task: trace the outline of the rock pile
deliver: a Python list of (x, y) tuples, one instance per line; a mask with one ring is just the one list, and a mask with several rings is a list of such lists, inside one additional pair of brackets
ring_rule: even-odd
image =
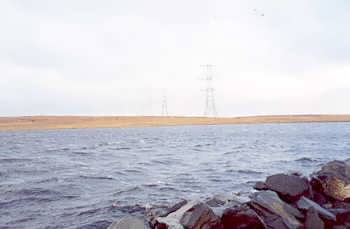
[(274, 229), (321, 229), (326, 228), (343, 229), (350, 228), (350, 164), (342, 161), (333, 161), (323, 166), (321, 170), (311, 175), (309, 179), (298, 174), (279, 174), (268, 177), (265, 182), (259, 182), (253, 187), (257, 190), (250, 195), (250, 200), (246, 202), (239, 202), (233, 197), (216, 196), (210, 200), (204, 201), (183, 201), (168, 209), (153, 209), (149, 211), (145, 219), (140, 219), (129, 217), (121, 220), (111, 225), (109, 229), (141, 229), (145, 228), (158, 229), (261, 229), (265, 228)]

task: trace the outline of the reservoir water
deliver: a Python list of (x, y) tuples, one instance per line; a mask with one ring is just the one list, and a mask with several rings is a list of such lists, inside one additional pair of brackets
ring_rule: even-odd
[(167, 205), (182, 199), (200, 198), (222, 193), (249, 192), (255, 181), (262, 180), (268, 175), (276, 173), (297, 171), (307, 175), (320, 167), (323, 163), (336, 159), (344, 160), (350, 158), (350, 123), (306, 123), (302, 124), (277, 124), (168, 127), (146, 128), (53, 130), (41, 131), (0, 132), (0, 228), (106, 228), (110, 222), (124, 215), (133, 214), (143, 214), (145, 207), (152, 205)]

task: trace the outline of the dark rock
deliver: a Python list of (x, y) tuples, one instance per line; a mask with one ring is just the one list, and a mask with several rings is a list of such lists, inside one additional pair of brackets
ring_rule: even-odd
[(207, 202), (205, 203), (211, 207), (218, 207), (222, 206), (226, 204), (232, 200), (233, 199), (227, 196), (219, 195), (215, 195), (214, 197), (209, 199), (209, 200), (205, 201)]
[(315, 211), (324, 219), (330, 221), (336, 222), (336, 216), (331, 212), (323, 208), (319, 205), (311, 200), (305, 197), (302, 197), (297, 203), (297, 207), (301, 210), (307, 211), (312, 208)]
[(302, 175), (303, 174), (297, 171), (295, 171), (290, 174), (292, 175), (301, 177)]
[(241, 205), (243, 202), (241, 196), (232, 195), (228, 195), (218, 194), (207, 200), (206, 203), (207, 204), (211, 207), (218, 207), (226, 205)]
[(160, 216), (162, 215), (166, 215), (168, 212), (168, 207), (166, 206), (152, 206), (152, 207), (147, 209), (146, 212), (146, 219), (148, 222), (151, 228), (156, 228), (157, 223), (156, 219)]
[(187, 200), (183, 200), (170, 207), (162, 214), (161, 213), (160, 217), (165, 217), (174, 212), (178, 210), (182, 207), (188, 203), (188, 201)]
[(221, 229), (222, 227), (220, 219), (214, 213), (209, 207), (208, 205), (203, 203), (198, 203), (200, 204), (195, 205), (184, 213), (180, 221), (181, 225), (186, 229)]
[(325, 196), (321, 193), (314, 191), (313, 190), (312, 199), (312, 200), (316, 202), (317, 203), (322, 206), (328, 203), (328, 201)]
[(273, 229), (288, 229), (284, 223), (282, 218), (279, 216), (272, 213), (259, 205), (252, 202), (248, 204), (257, 214), (263, 218), (263, 221), (266, 226), (266, 228)]
[(297, 200), (303, 195), (307, 194), (309, 190), (309, 186), (308, 181), (306, 178), (298, 177), (300, 176), (282, 174), (279, 174), (268, 177), (265, 183), (268, 189), (277, 192), (282, 199), (288, 202), (293, 202)]
[(257, 181), (253, 188), (260, 191), (267, 190), (268, 189), (267, 186), (264, 182), (259, 181), (258, 183)]
[(229, 208), (224, 211), (222, 218), (222, 222), (224, 229), (264, 229), (265, 227), (259, 216), (251, 209), (248, 206), (244, 205), (236, 208)]
[(214, 197), (206, 201), (206, 204), (209, 205), (215, 214), (216, 215), (220, 218), (221, 218), (224, 212), (227, 208), (232, 208), (240, 206), (243, 204), (243, 201), (242, 201), (235, 196), (221, 195), (215, 195)]
[(332, 208), (345, 209), (350, 209), (350, 203), (339, 201), (333, 201), (332, 204)]
[(346, 229), (350, 228), (343, 225), (335, 225), (335, 227), (334, 225), (332, 229)]
[(136, 217), (125, 217), (120, 220), (111, 224), (108, 228), (109, 229), (146, 229), (146, 226), (144, 220), (140, 219)]
[(337, 224), (343, 224), (350, 223), (350, 209), (331, 209), (333, 210), (329, 210), (336, 215), (336, 218)]
[(157, 220), (157, 218), (162, 217), (166, 217), (170, 214), (177, 211), (189, 202), (187, 200), (183, 200), (179, 202), (170, 207), (160, 207), (152, 209), (150, 209), (147, 213), (147, 219), (151, 228), (159, 228), (157, 229), (167, 228), (167, 224), (163, 223), (159, 223)]
[(312, 188), (313, 192), (317, 192), (323, 194), (323, 189), (322, 184), (318, 178), (316, 177), (314, 176), (316, 175), (312, 175), (310, 182), (310, 184)]
[(332, 161), (323, 166), (320, 171), (314, 174), (313, 175), (312, 185), (315, 190), (319, 189), (325, 194), (330, 197), (340, 201), (344, 201), (350, 198), (350, 166), (348, 163), (340, 161)]
[(159, 217), (154, 220), (153, 225), (156, 225), (152, 228), (160, 228), (179, 229), (183, 229), (183, 227), (180, 223), (180, 221), (183, 216), (188, 210), (192, 208), (201, 202), (195, 200), (189, 202), (176, 211), (172, 213), (171, 213), (165, 217)]
[(168, 225), (164, 223), (156, 223), (153, 228), (152, 226), (151, 228), (158, 229), (168, 229)]
[(321, 218), (320, 219), (318, 212), (312, 207), (308, 209), (306, 217), (305, 226), (306, 229), (324, 229), (325, 227), (325, 225)]
[[(286, 203), (282, 201), (276, 193), (271, 191), (263, 191), (252, 194), (252, 203), (251, 207), (255, 210), (259, 211), (262, 215), (268, 217), (267, 220), (271, 222), (268, 226), (271, 226), (271, 223), (280, 225), (282, 221), (285, 228), (294, 229), (300, 228), (302, 225), (298, 219), (303, 219), (304, 215), (297, 209)], [(281, 220), (279, 220), (272, 215), (280, 216)], [(256, 208), (257, 205), (263, 208)], [(271, 227), (274, 228), (279, 228), (277, 227)], [(265, 217), (264, 219), (266, 224)]]

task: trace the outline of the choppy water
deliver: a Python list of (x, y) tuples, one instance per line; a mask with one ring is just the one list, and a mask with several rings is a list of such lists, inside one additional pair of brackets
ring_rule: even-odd
[(335, 159), (345, 159), (350, 157), (350, 123), (326, 123), (322, 124), (277, 124), (255, 125), (209, 126), (114, 129), (95, 129), (17, 132), (0, 132), (0, 228), (104, 228), (113, 220), (126, 214), (141, 214), (147, 204), (165, 204), (174, 202), (182, 198), (190, 198), (208, 196), (220, 193), (228, 193), (249, 190), (256, 180), (264, 179), (267, 175), (279, 172), (299, 171), (305, 174), (309, 174), (325, 162)]

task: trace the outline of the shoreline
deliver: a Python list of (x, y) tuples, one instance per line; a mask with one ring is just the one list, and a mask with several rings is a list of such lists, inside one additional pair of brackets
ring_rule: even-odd
[(126, 228), (143, 229), (147, 228), (156, 229), (176, 229), (180, 228), (193, 229), (203, 228), (216, 229), (248, 228), (261, 229), (267, 228), (274, 229), (298, 229), (307, 228), (324, 229), (331, 228), (343, 229), (350, 228), (350, 174), (343, 171), (350, 171), (349, 159), (342, 161), (334, 160), (323, 165), (320, 170), (314, 172), (308, 176), (303, 176), (298, 173), (280, 173), (269, 176), (263, 181), (258, 181), (246, 199), (242, 199), (239, 195), (231, 194), (222, 194), (216, 195), (211, 198), (183, 200), (171, 206), (165, 207), (144, 208), (144, 216), (136, 216), (132, 214), (118, 219), (109, 225), (107, 229), (122, 229)]
[(11, 117), (0, 117), (0, 131), (14, 131), (37, 130), (73, 129), (100, 128), (131, 128), (153, 127), (176, 126), (205, 125), (224, 125), (247, 124), (292, 123), (314, 123), (337, 122), (350, 122), (350, 115), (271, 115), (267, 116), (249, 116), (226, 118), (189, 117), (169, 116), (171, 117), (154, 116), (33, 116)]

